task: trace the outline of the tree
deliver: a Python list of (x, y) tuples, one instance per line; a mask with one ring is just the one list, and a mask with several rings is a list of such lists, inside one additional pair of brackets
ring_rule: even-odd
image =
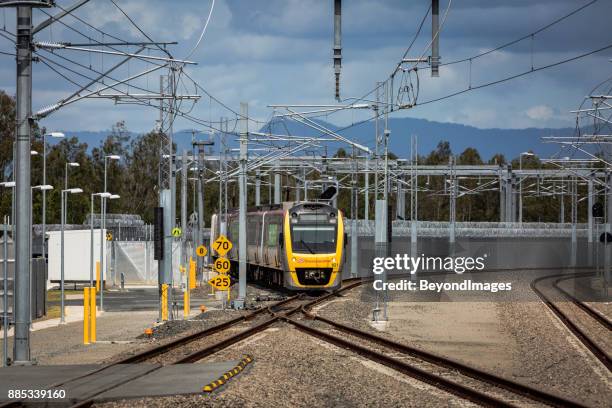
[(500, 153), (496, 153), (488, 162), (488, 164), (501, 165), (502, 165), (506, 164), (506, 160), (504, 155)]
[(434, 165), (439, 164), (447, 164), (451, 155), (452, 155), (452, 152), (449, 141), (440, 141), (437, 146), (435, 150), (431, 152), (425, 160), (426, 164)]
[(457, 164), (470, 165), (474, 165), (483, 164), (479, 153), (475, 148), (468, 147), (460, 154), (457, 160)]
[(336, 158), (347, 158), (348, 156), (347, 152), (346, 151), (344, 148), (339, 148), (333, 157)]

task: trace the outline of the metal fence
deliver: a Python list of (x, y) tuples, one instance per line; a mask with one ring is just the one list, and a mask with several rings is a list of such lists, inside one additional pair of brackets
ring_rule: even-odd
[[(10, 235), (6, 240), (7, 252), (8, 256), (4, 260), (4, 236), (0, 237), (0, 326), (2, 326), (5, 309), (5, 293), (6, 295), (7, 310), (10, 323), (13, 319), (14, 301), (14, 275), (15, 271), (14, 248), (14, 244)], [(42, 258), (33, 258), (31, 262), (32, 267), (31, 292), (31, 315), (32, 319), (40, 318), (46, 314), (46, 261)]]
[[(492, 237), (570, 237), (572, 233), (572, 223), (547, 223), (471, 222), (455, 222), (455, 236), (460, 237)], [(418, 236), (425, 237), (449, 237), (450, 222), (428, 221), (417, 221)], [(410, 236), (411, 230), (411, 221), (400, 221), (392, 222), (393, 236)], [(358, 236), (374, 236), (375, 230), (375, 220), (358, 220)], [(586, 223), (576, 223), (576, 237), (587, 237), (588, 231)], [(351, 233), (349, 225), (350, 220), (347, 220), (347, 233)]]

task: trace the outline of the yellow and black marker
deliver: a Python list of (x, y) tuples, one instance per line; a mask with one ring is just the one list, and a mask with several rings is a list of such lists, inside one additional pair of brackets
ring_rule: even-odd
[(225, 383), (234, 376), (238, 374), (246, 368), (246, 366), (252, 362), (253, 358), (249, 355), (245, 355), (245, 357), (240, 361), (238, 365), (231, 370), (225, 373), (215, 381), (208, 384), (203, 387), (203, 391), (209, 393), (213, 391)]

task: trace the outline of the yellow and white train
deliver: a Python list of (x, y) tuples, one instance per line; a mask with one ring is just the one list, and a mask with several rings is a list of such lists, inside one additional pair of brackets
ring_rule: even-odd
[[(262, 281), (269, 285), (280, 286), (292, 290), (333, 290), (340, 287), (346, 240), (344, 228), (344, 220), (342, 212), (326, 203), (318, 202), (288, 202), (281, 205), (263, 206), (247, 211), (247, 268), (248, 280)], [(227, 217), (227, 237), (234, 245), (227, 257), (231, 262), (231, 273), (236, 276), (238, 269), (238, 240), (239, 230), (237, 210), (230, 210)], [(214, 214), (211, 221), (211, 244), (220, 235), (218, 219), (218, 215)]]

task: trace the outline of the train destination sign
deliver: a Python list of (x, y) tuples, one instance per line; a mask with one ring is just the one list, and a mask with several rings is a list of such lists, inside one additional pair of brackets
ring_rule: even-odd
[(220, 256), (224, 256), (231, 250), (233, 246), (231, 242), (223, 235), (221, 235), (214, 241), (213, 246), (215, 250)]

